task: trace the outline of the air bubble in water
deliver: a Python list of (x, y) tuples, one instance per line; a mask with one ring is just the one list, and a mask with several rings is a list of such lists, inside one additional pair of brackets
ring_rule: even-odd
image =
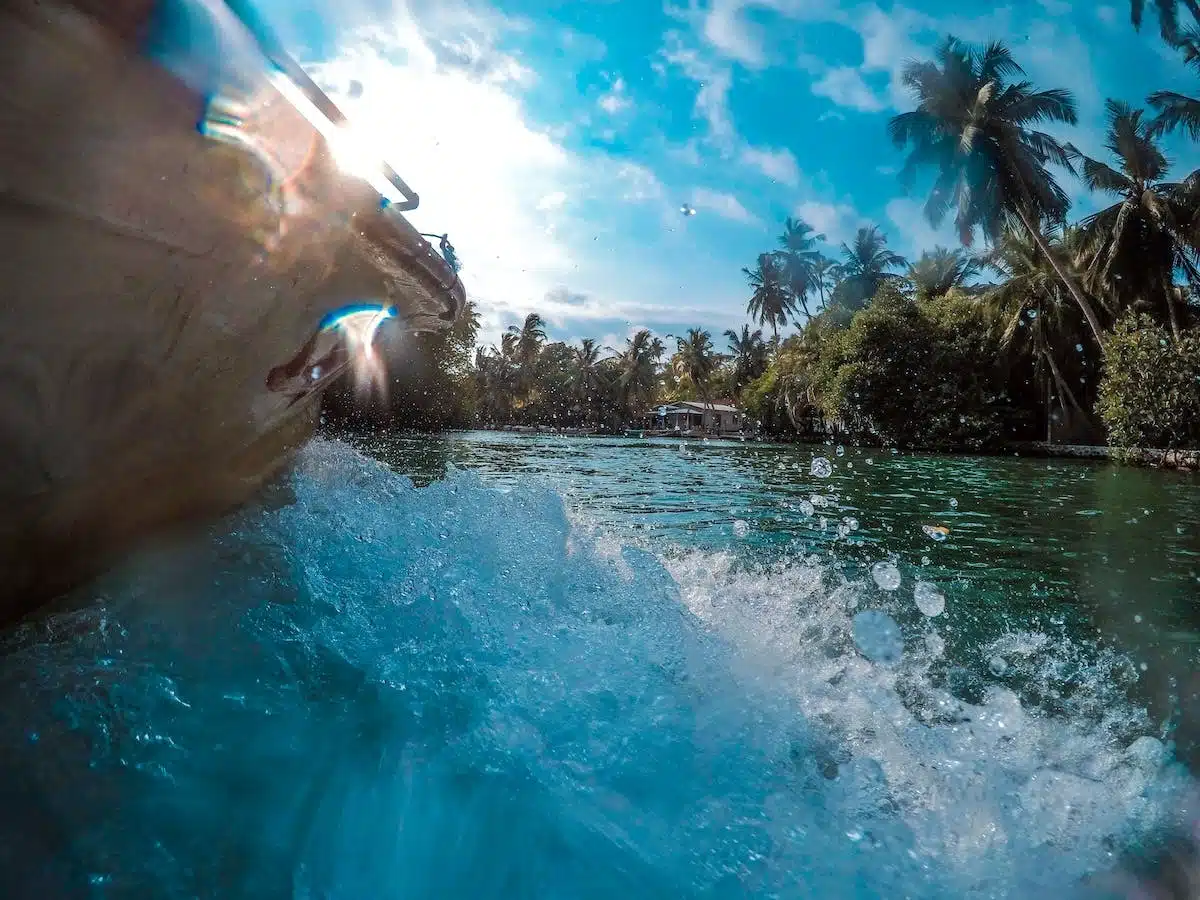
[(921, 557), (921, 562), (922, 566), (929, 566), (931, 563), (931, 559), (926, 555)]
[(1002, 657), (997, 655), (992, 657), (988, 663), (989, 669), (994, 676), (999, 677), (1003, 676), (1008, 671), (1008, 662)]
[(812, 460), (810, 474), (815, 477), (822, 478), (826, 478), (830, 477), (833, 471), (832, 465), (829, 460), (823, 457), (817, 457)]
[(951, 498), (949, 502), (950, 507), (956, 509), (958, 506), (958, 502), (956, 498)]
[(945, 597), (935, 585), (929, 582), (917, 581), (914, 590), (914, 600), (921, 613), (928, 617), (936, 617), (942, 614), (945, 608)]
[(815, 511), (815, 507), (813, 503), (808, 500), (802, 500), (799, 504), (799, 508), (806, 517), (810, 517), (814, 515)]
[(890, 561), (877, 562), (872, 568), (871, 574), (874, 581), (883, 591), (894, 591), (902, 584), (902, 576), (898, 567)]
[(1084, 347), (1083, 347), (1082, 343), (1077, 343), (1075, 346), (1076, 351), (1079, 352), (1083, 352)]
[(866, 464), (868, 465), (872, 465), (872, 467), (874, 463), (873, 458), (867, 458), (866, 460)]
[(745, 538), (751, 531), (749, 523), (743, 520), (736, 520), (733, 524), (733, 531), (735, 536), (739, 538)]
[(839, 538), (845, 538), (849, 536), (851, 532), (850, 528), (844, 521), (837, 526), (837, 533)]
[(835, 452), (838, 457), (841, 457), (845, 455), (845, 449), (843, 445), (838, 445)]
[(859, 529), (859, 523), (857, 519), (853, 517), (848, 516), (843, 518), (843, 522), (851, 531)]
[(864, 610), (853, 617), (853, 640), (859, 651), (870, 661), (884, 665), (893, 665), (899, 662), (903, 653), (903, 644), (900, 628), (891, 616), (879, 610)]

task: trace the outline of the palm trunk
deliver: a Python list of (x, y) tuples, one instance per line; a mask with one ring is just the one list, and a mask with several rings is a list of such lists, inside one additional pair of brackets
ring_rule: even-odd
[(1018, 206), (1018, 214), (1034, 242), (1050, 263), (1056, 274), (1078, 305), (1093, 333), (1102, 354), (1105, 346), (1102, 327), (1090, 303), (1085, 297), (1075, 282), (1062, 267), (1052, 252), (1040, 231), (1023, 208)]
[[(1067, 401), (1074, 408), (1075, 412), (1089, 430), (1089, 435), (1092, 426), (1087, 414), (1064, 378), (1053, 356), (1049, 351), (1045, 350), (1042, 355), (1051, 373), (1052, 378), (1058, 391), (1059, 404), (1065, 416), (1070, 416), (1071, 412), (1067, 408)], [(1047, 443), (1050, 443), (1049, 408), (1048, 409)]]
[(1177, 345), (1182, 339), (1182, 334), (1177, 312), (1175, 290), (1174, 285), (1169, 283), (1165, 285), (1164, 296), (1168, 314), (1169, 322), (1173, 338)]

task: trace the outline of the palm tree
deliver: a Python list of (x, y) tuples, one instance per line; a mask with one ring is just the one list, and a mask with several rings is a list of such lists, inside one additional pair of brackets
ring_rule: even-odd
[(761, 375), (768, 365), (768, 349), (762, 338), (762, 330), (756, 330), (751, 334), (748, 325), (742, 325), (741, 335), (732, 330), (726, 330), (725, 335), (728, 339), (728, 348), (733, 360), (733, 378), (735, 387), (739, 394), (743, 386)]
[(599, 367), (601, 350), (594, 339), (583, 338), (580, 347), (571, 347), (573, 367), (571, 388), (577, 402), (582, 406), (591, 406), (594, 412), (598, 412), (599, 401), (603, 384), (603, 376)]
[(747, 306), (747, 313), (761, 325), (769, 325), (777, 343), (779, 326), (786, 326), (790, 315), (795, 311), (795, 300), (787, 286), (781, 262), (775, 255), (763, 253), (759, 255), (756, 269), (742, 269), (753, 291)]
[(658, 359), (663, 351), (662, 341), (652, 336), (648, 330), (642, 329), (626, 340), (626, 347), (617, 358), (617, 392), (623, 413), (627, 416), (638, 406), (648, 403), (653, 394)]
[[(1195, 0), (1152, 0), (1159, 19), (1161, 34), (1169, 43), (1176, 43), (1180, 34), (1180, 7), (1184, 7), (1191, 15), (1194, 20), (1200, 21), (1200, 4)], [(1147, 0), (1131, 0), (1131, 19), (1134, 27), (1140, 29)]]
[(688, 329), (687, 337), (677, 339), (677, 351), (674, 364), (677, 376), (689, 378), (701, 395), (705, 410), (710, 406), (709, 395), (709, 381), (716, 367), (716, 362), (709, 332), (698, 328)]
[(811, 272), (812, 284), (818, 289), (822, 310), (827, 305), (827, 297), (832, 291), (841, 275), (841, 267), (835, 262), (821, 254), (813, 264)]
[[(1160, 134), (1182, 128), (1193, 140), (1200, 137), (1200, 100), (1175, 91), (1156, 91), (1147, 98), (1148, 104), (1157, 111), (1158, 115), (1153, 126), (1155, 133)], [(1186, 65), (1196, 71), (1200, 71), (1200, 30), (1192, 27), (1172, 41), (1181, 51)]]
[(842, 278), (838, 290), (837, 301), (851, 310), (860, 308), (870, 300), (884, 283), (900, 276), (888, 270), (907, 265), (907, 260), (902, 256), (888, 249), (886, 238), (876, 226), (859, 227), (852, 244), (842, 244), (843, 261), (840, 267)]
[(544, 321), (538, 313), (529, 313), (520, 327), (514, 325), (509, 327), (508, 332), (517, 336), (516, 353), (518, 362), (524, 367), (531, 367), (536, 360), (547, 335), (544, 326)]
[(1073, 300), (1058, 274), (1059, 268), (1072, 268), (1083, 255), (1085, 237), (1080, 229), (1069, 229), (1056, 239), (1053, 235), (1047, 245), (1058, 258), (1053, 266), (1027, 232), (1010, 229), (1002, 234), (988, 257), (988, 265), (1003, 277), (1001, 283), (987, 292), (982, 299), (1000, 329), (1000, 345), (1011, 352), (1028, 354), (1034, 359), (1035, 373), (1049, 398), (1053, 392), (1065, 417), (1075, 416), (1087, 423), (1088, 416), (1063, 373), (1063, 363), (1074, 348), (1077, 360), (1085, 327), (1079, 306)]
[(1174, 337), (1180, 339), (1180, 325), (1175, 302), (1174, 270), (1181, 269), (1193, 277), (1199, 276), (1196, 248), (1187, 227), (1196, 208), (1196, 188), (1165, 181), (1170, 163), (1156, 143), (1153, 130), (1143, 119), (1143, 111), (1111, 99), (1107, 102), (1108, 126), (1106, 146), (1115, 157), (1119, 168), (1081, 155), (1083, 179), (1090, 189), (1116, 196), (1117, 202), (1086, 219), (1083, 224), (1092, 242), (1093, 261), (1087, 274), (1094, 290), (1105, 292), (1124, 308), (1146, 299), (1165, 310)]
[(917, 262), (910, 266), (907, 277), (912, 282), (918, 297), (933, 299), (940, 298), (979, 274), (983, 267), (978, 258), (962, 249), (950, 249), (937, 245), (933, 250), (923, 252)]
[(779, 238), (781, 250), (776, 253), (781, 263), (783, 280), (790, 290), (794, 301), (800, 305), (806, 318), (810, 318), (807, 302), (807, 295), (814, 285), (814, 268), (822, 256), (816, 248), (817, 243), (825, 240), (825, 234), (814, 234), (811, 226), (801, 220), (787, 217), (784, 232)]
[(1074, 99), (1066, 89), (1035, 91), (1027, 80), (1010, 82), (1005, 79), (1025, 74), (1002, 43), (991, 43), (979, 51), (949, 36), (935, 52), (935, 61), (913, 62), (905, 67), (903, 79), (917, 103), (917, 109), (895, 116), (889, 123), (889, 135), (898, 148), (910, 148), (901, 176), (910, 186), (917, 170), (932, 165), (938, 174), (925, 206), (926, 217), (936, 226), (953, 209), (960, 240), (969, 247), (978, 228), (993, 243), (1011, 221), (1018, 220), (1038, 245), (1086, 319), (1098, 343), (1103, 347), (1103, 331), (1091, 303), (1048, 247), (1040, 224), (1063, 222), (1070, 202), (1046, 166), (1053, 162), (1073, 172), (1070, 151), (1049, 135), (1030, 127), (1043, 122), (1076, 123), (1077, 117)]

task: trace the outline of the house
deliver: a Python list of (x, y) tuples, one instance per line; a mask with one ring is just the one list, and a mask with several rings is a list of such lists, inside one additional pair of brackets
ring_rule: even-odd
[(646, 415), (648, 427), (653, 430), (666, 430), (680, 433), (695, 432), (704, 432), (712, 434), (730, 434), (742, 431), (744, 418), (741, 410), (729, 404), (715, 403), (704, 404), (698, 401), (682, 401), (651, 409)]

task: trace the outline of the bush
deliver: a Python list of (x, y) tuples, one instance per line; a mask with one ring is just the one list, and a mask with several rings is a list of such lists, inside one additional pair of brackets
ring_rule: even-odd
[(849, 430), (874, 435), (885, 443), (918, 447), (983, 447), (1002, 440), (1001, 396), (1004, 390), (1002, 369), (994, 364), (999, 352), (975, 301), (953, 295), (932, 302), (915, 302), (890, 285), (883, 287), (866, 309), (856, 314), (848, 330), (836, 341), (823, 346), (819, 393), (827, 413), (841, 420)]
[(1114, 447), (1138, 447), (1158, 449), (1200, 449), (1200, 334), (1189, 332), (1178, 342), (1173, 341), (1169, 332), (1145, 316), (1122, 319), (1107, 342), (1104, 369), (1099, 390), (1097, 409), (1108, 430), (1108, 443)]

